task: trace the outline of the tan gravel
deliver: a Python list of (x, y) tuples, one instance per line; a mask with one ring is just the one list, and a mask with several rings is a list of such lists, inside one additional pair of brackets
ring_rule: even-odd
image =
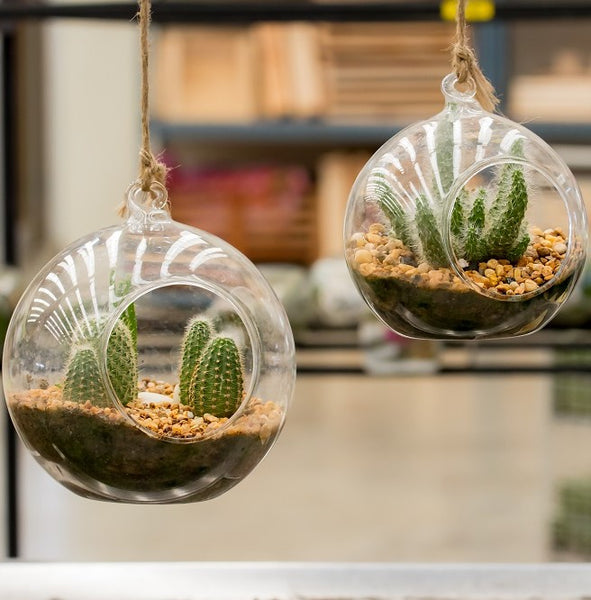
[[(468, 291), (469, 287), (449, 268), (434, 269), (428, 263), (417, 263), (413, 252), (399, 240), (390, 236), (386, 227), (379, 223), (373, 223), (366, 233), (356, 233), (351, 239), (347, 252), (355, 269), (364, 277), (388, 278), (392, 277), (409, 280), (416, 285), (432, 288), (446, 288), (458, 291)], [(561, 228), (542, 230), (535, 227), (530, 230), (531, 242), (526, 252), (515, 265), (506, 260), (491, 259), (478, 265), (478, 269), (466, 269), (465, 273), (476, 285), (491, 292), (506, 296), (517, 296), (533, 292), (556, 276), (567, 251), (567, 239)]]

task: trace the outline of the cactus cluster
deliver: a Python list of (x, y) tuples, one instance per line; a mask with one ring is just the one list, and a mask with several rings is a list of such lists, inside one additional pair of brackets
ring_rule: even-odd
[(186, 328), (183, 340), (181, 356), (179, 389), (180, 401), (190, 407), (196, 415), (211, 414), (218, 417), (229, 417), (236, 411), (242, 401), (244, 393), (244, 379), (242, 361), (237, 345), (231, 338), (216, 335), (212, 326), (209, 322), (196, 317), (190, 320)]
[[(101, 327), (96, 323), (92, 328), (93, 333), (74, 343), (66, 367), (66, 374), (63, 389), (63, 396), (65, 400), (81, 403), (88, 401), (97, 406), (107, 406), (111, 403), (99, 369), (99, 334)], [(138, 366), (137, 361), (137, 323), (133, 303), (124, 311), (112, 330), (107, 347), (107, 371), (112, 387), (120, 401), (126, 405), (137, 397)]]
[[(493, 258), (515, 262), (525, 253), (530, 241), (525, 218), (528, 202), (528, 187), (522, 168), (518, 162), (507, 162), (499, 169), (489, 188), (465, 189), (460, 192), (452, 208), (450, 228), (453, 249), (457, 257), (472, 265)], [(444, 200), (453, 183), (453, 123), (445, 118), (438, 125), (436, 132), (436, 152), (437, 170), (430, 195), (422, 194), (415, 198), (415, 212), (411, 214), (397, 196), (396, 185), (387, 168), (383, 166), (375, 168), (369, 175), (368, 186), (369, 198), (374, 199), (390, 223), (393, 235), (402, 241), (415, 255), (419, 262), (426, 262), (434, 268), (449, 266), (442, 235), (443, 212), (446, 207)], [(516, 140), (510, 150), (510, 155), (516, 158), (523, 158), (523, 140)], [(496, 190), (495, 194), (488, 194), (489, 190)]]

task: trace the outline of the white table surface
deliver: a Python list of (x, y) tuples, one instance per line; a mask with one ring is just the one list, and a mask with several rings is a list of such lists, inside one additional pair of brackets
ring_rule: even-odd
[(0, 562), (0, 599), (6, 600), (253, 600), (362, 599), (366, 600), (409, 599), (548, 600), (582, 599), (591, 596), (591, 566), (571, 564), (443, 564), (439, 565), (368, 563), (59, 563), (38, 563)]

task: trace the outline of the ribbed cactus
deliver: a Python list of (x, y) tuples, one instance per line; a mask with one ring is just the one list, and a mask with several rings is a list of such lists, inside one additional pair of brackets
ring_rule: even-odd
[(199, 362), (203, 352), (212, 335), (212, 328), (209, 322), (196, 317), (189, 321), (186, 327), (182, 345), (179, 383), (180, 401), (185, 404), (190, 404), (190, 392), (191, 382), (195, 369)]
[(76, 346), (72, 350), (66, 369), (66, 376), (63, 389), (63, 399), (70, 401), (80, 403), (88, 401), (97, 406), (106, 406), (108, 402), (106, 390), (103, 384), (99, 368), (98, 359), (95, 348), (89, 344)]
[(464, 246), (464, 258), (469, 262), (477, 262), (482, 259), (487, 250), (482, 238), (482, 233), (485, 225), (486, 215), (486, 208), (485, 204), (486, 198), (486, 190), (481, 189), (478, 193), (473, 203), (472, 208), (468, 217)]
[[(453, 205), (450, 223), (451, 243), (457, 256), (472, 264), (494, 258), (516, 262), (526, 251), (530, 241), (525, 219), (528, 203), (528, 186), (521, 165), (515, 162), (508, 162), (501, 167), (490, 187), (495, 192), (492, 199), (487, 198), (487, 189), (482, 188), (472, 193), (474, 198), (470, 207), (468, 190), (461, 190)], [(447, 208), (444, 199), (454, 181), (453, 140), (453, 123), (447, 120), (440, 122), (435, 133), (435, 144), (438, 174), (434, 179), (430, 198), (423, 194), (416, 198), (414, 215), (402, 193), (398, 193), (386, 167), (383, 163), (369, 175), (367, 188), (369, 199), (373, 199), (390, 222), (393, 235), (399, 239), (415, 254), (418, 262), (426, 262), (434, 268), (449, 266), (444, 247), (441, 231), (443, 212)], [(512, 157), (523, 158), (523, 140), (516, 140), (509, 151)]]
[[(64, 398), (81, 403), (88, 401), (96, 405), (108, 405), (108, 394), (99, 370), (100, 333), (103, 329), (97, 321), (89, 326), (90, 333), (75, 342), (67, 365), (63, 391)], [(107, 372), (114, 391), (121, 402), (126, 405), (137, 397), (138, 372), (137, 357), (137, 325), (133, 303), (124, 311), (112, 330), (107, 347)]]
[(521, 242), (520, 234), (528, 203), (527, 185), (522, 170), (517, 168), (512, 171), (510, 188), (505, 205), (499, 207), (495, 220), (491, 223), (489, 235), (487, 237), (488, 252), (491, 258), (504, 258), (511, 254), (517, 244)]
[(122, 403), (126, 405), (137, 397), (137, 389), (138, 375), (137, 358), (133, 336), (129, 328), (122, 318), (116, 323), (110, 336), (107, 351), (107, 370), (112, 387), (118, 398)]
[(196, 414), (202, 415), (208, 413), (218, 417), (229, 417), (236, 411), (242, 401), (244, 390), (244, 379), (240, 354), (236, 344), (231, 338), (223, 337), (215, 337), (207, 346), (194, 370), (190, 388), (190, 405)]
[(369, 176), (367, 188), (371, 197), (375, 197), (380, 208), (390, 221), (393, 230), (399, 239), (408, 247), (414, 250), (416, 242), (411, 229), (411, 224), (406, 212), (398, 201), (391, 185), (384, 174), (377, 170)]
[(454, 143), (453, 140), (453, 121), (447, 118), (439, 122), (435, 135), (435, 146), (441, 190), (438, 195), (443, 198), (449, 191), (453, 184), (454, 177), (453, 158)]
[(138, 334), (137, 327), (137, 320), (135, 311), (135, 307), (132, 302), (122, 313), (120, 319), (127, 327), (131, 335), (132, 342), (133, 348), (134, 353), (137, 354), (137, 338)]
[(428, 258), (428, 262), (435, 268), (446, 266), (448, 262), (440, 231), (441, 231), (437, 218), (430, 205), (428, 200), (423, 196), (419, 196), (416, 205), (416, 212), (415, 219), (417, 231), (421, 244), (423, 255)]

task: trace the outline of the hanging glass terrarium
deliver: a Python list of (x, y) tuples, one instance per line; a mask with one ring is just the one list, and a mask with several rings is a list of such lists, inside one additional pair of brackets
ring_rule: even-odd
[(127, 218), (122, 224), (95, 232), (70, 245), (46, 265), (27, 288), (15, 310), (6, 337), (3, 359), (3, 382), (7, 406), (20, 437), (46, 471), (70, 490), (88, 498), (135, 503), (167, 503), (205, 500), (221, 494), (241, 481), (267, 453), (281, 430), (295, 384), (294, 341), (285, 312), (268, 283), (248, 259), (224, 241), (208, 233), (173, 221), (169, 213), (166, 189), (154, 175), (159, 167), (150, 152), (142, 151), (142, 178), (127, 191)]
[(442, 88), (446, 103), (443, 112), (407, 127), (385, 143), (367, 163), (354, 184), (348, 203), (345, 225), (346, 259), (353, 279), (373, 312), (390, 328), (408, 337), (439, 339), (481, 339), (524, 335), (540, 329), (552, 318), (571, 293), (585, 263), (587, 239), (587, 222), (583, 200), (576, 182), (565, 162), (541, 139), (521, 125), (483, 109), (476, 99), (475, 77), (468, 80), (468, 89), (458, 90), (456, 73), (443, 78)]
[(207, 499), (228, 490), (250, 472), (268, 451), (282, 427), (294, 384), (294, 352), (291, 332), (283, 308), (258, 270), (239, 252), (215, 236), (171, 221), (166, 205), (164, 188), (154, 185), (149, 193), (134, 185), (129, 193), (130, 215), (124, 224), (92, 233), (58, 254), (33, 280), (14, 312), (5, 344), (3, 379), (8, 410), (21, 437), (47, 472), (67, 487), (86, 497), (129, 502), (182, 502)]

